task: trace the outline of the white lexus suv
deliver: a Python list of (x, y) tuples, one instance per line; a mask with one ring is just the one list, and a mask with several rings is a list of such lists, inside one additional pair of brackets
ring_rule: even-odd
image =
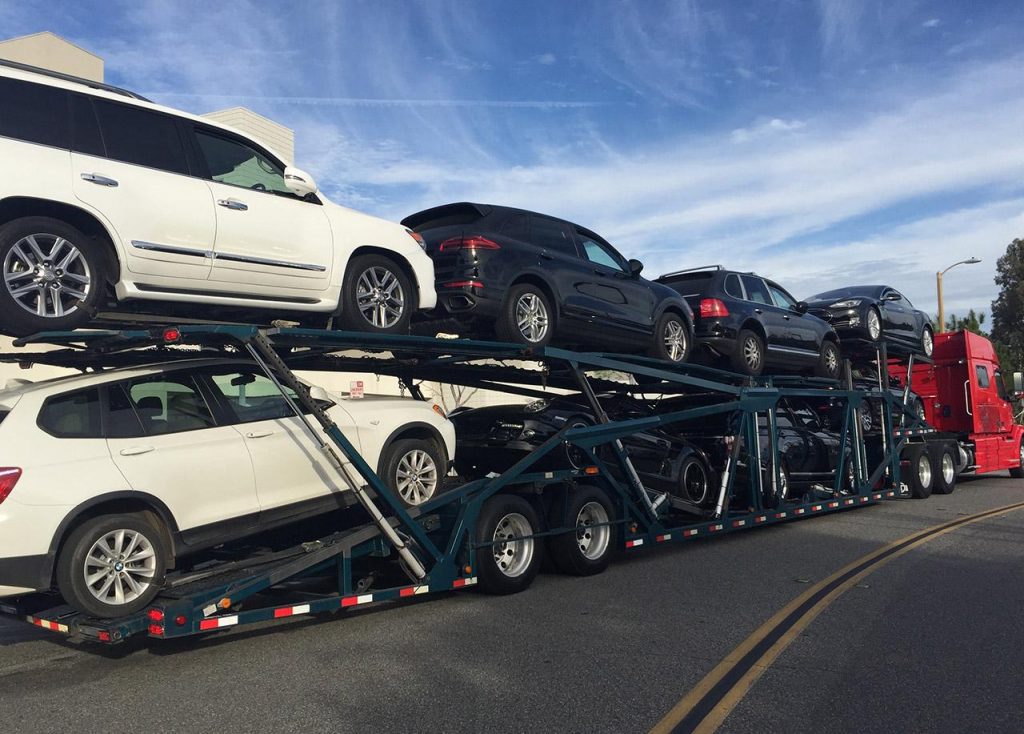
[(0, 292), (0, 330), (14, 335), (82, 327), (111, 302), (120, 311), (146, 311), (145, 302), (182, 314), (200, 309), (206, 318), (216, 309), (289, 314), (319, 327), (331, 318), (347, 330), (405, 332), (414, 311), (435, 306), (434, 271), (420, 238), (402, 226), (336, 205), (323, 198), (310, 175), (293, 167), (258, 142), (223, 125), (155, 104), (122, 89), (0, 60), (0, 257), (4, 280)]
[[(354, 504), (354, 495), (273, 382), (255, 364), (238, 361), (199, 359), (59, 378), (0, 391), (0, 598), (57, 588), (68, 604), (97, 617), (117, 617), (143, 609), (159, 591), (166, 573), (196, 551)], [(421, 504), (438, 492), (455, 450), (455, 429), (436, 406), (418, 400), (386, 397), (346, 399), (324, 393), (329, 415), (379, 475), (410, 506)]]

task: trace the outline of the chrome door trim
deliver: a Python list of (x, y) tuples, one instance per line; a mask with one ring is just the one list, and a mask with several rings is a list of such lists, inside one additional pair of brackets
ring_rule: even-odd
[(317, 272), (324, 272), (327, 270), (326, 266), (302, 263), (296, 263), (272, 259), (226, 253), (214, 253), (214, 259), (228, 261), (271, 266)]
[(210, 250), (204, 250), (171, 245), (167, 245), (137, 240), (132, 240), (131, 243), (133, 247), (144, 250), (164, 253), (207, 258), (211, 259), (215, 257), (215, 253)]

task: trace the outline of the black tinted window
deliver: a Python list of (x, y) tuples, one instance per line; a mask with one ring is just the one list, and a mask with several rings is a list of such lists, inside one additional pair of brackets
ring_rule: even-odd
[(94, 103), (106, 147), (107, 156), (116, 160), (176, 173), (187, 174), (188, 168), (183, 147), (174, 118), (142, 108), (96, 99)]
[(45, 401), (38, 418), (38, 425), (44, 430), (52, 435), (64, 438), (101, 438), (99, 391), (94, 388), (51, 397)]
[(69, 149), (70, 137), (67, 109), (68, 93), (64, 90), (24, 81), (0, 77), (0, 135), (34, 143)]
[(818, 416), (807, 404), (800, 402), (793, 402), (790, 406), (794, 417), (799, 425), (808, 430), (815, 431), (819, 430), (820, 426)]
[(724, 284), (724, 290), (726, 294), (734, 298), (743, 299), (743, 293), (739, 278), (739, 276), (735, 274), (730, 274), (726, 276)]
[(97, 156), (106, 156), (102, 138), (91, 99), (83, 95), (72, 94), (70, 99), (71, 105), (72, 129), (72, 149), (85, 154)]
[(501, 234), (513, 239), (530, 242), (530, 224), (528, 215), (519, 213), (514, 213), (504, 222), (499, 231)]
[(532, 223), (531, 243), (544, 249), (576, 257), (578, 256), (569, 228), (565, 223), (545, 217), (533, 216)]
[(743, 284), (746, 290), (747, 300), (762, 304), (768, 305), (772, 304), (771, 297), (763, 280), (759, 277), (747, 275), (742, 276)]

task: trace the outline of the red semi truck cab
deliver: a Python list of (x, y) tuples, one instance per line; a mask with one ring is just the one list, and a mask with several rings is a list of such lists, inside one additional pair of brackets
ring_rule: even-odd
[(1010, 469), (1015, 476), (1021, 475), (1024, 455), (1024, 426), (1015, 423), (1011, 399), (1019, 398), (1018, 394), (1011, 396), (1006, 390), (995, 349), (989, 339), (967, 331), (935, 334), (933, 364), (915, 363), (911, 377), (911, 389), (922, 398), (927, 422), (939, 432), (955, 435), (961, 447), (960, 471), (988, 472)]

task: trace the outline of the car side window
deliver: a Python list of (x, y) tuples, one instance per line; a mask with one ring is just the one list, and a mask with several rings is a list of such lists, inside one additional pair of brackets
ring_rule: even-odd
[(785, 309), (792, 309), (796, 307), (797, 301), (791, 296), (775, 284), (768, 283), (769, 290), (776, 306)]
[(777, 426), (781, 428), (793, 428), (793, 422), (791, 416), (787, 407), (783, 405), (776, 406), (775, 417)]
[(138, 107), (96, 98), (93, 102), (105, 143), (107, 157), (114, 160), (180, 174), (188, 174), (189, 170), (176, 119), (172, 116)]
[(989, 379), (988, 371), (985, 365), (976, 365), (976, 377), (978, 386), (982, 388), (988, 388), (990, 384)]
[[(224, 399), (239, 423), (243, 423), (286, 418), (294, 415), (292, 408), (276, 385), (266, 376), (254, 371), (243, 370), (211, 375), (211, 379), (217, 391)], [(284, 387), (293, 400), (296, 396), (290, 389)]]
[(747, 300), (766, 305), (773, 305), (770, 294), (764, 282), (760, 277), (748, 275), (743, 275), (741, 278), (747, 294)]
[(579, 241), (588, 260), (593, 263), (598, 264), (616, 270), (625, 272), (625, 267), (621, 260), (608, 247), (577, 230), (577, 234)]
[[(141, 424), (144, 435), (151, 436), (202, 429), (217, 426), (213, 415), (193, 376), (188, 374), (160, 374), (133, 379), (120, 384), (131, 406), (135, 412)], [(109, 392), (111, 408), (128, 409), (117, 401), (115, 389)], [(122, 425), (131, 423), (122, 419)]]
[(40, 411), (37, 422), (42, 429), (51, 435), (62, 438), (102, 438), (99, 392), (98, 388), (89, 388), (51, 397), (45, 401)]
[(212, 180), (234, 186), (299, 199), (285, 185), (284, 170), (281, 165), (260, 152), (239, 140), (197, 129), (195, 134)]
[(724, 284), (724, 291), (730, 297), (742, 300), (744, 299), (744, 295), (740, 281), (739, 276), (732, 273), (726, 276)]
[(532, 219), (530, 241), (537, 247), (573, 257), (579, 256), (569, 227), (563, 222), (551, 218), (534, 215)]
[(820, 421), (817, 415), (806, 403), (800, 402), (793, 402), (789, 405), (797, 425), (807, 430), (814, 431), (820, 430)]
[(70, 147), (70, 133), (67, 113), (68, 92), (62, 89), (11, 78), (0, 78), (0, 135), (28, 142), (66, 149)]

